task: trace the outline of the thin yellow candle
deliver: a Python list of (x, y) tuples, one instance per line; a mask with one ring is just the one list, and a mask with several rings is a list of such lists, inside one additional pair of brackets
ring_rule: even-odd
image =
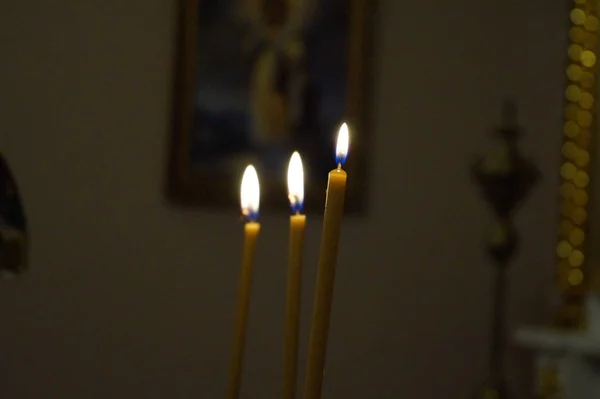
[(239, 399), (244, 354), (247, 320), (251, 289), (253, 264), (257, 238), (260, 230), (260, 225), (257, 221), (260, 197), (260, 191), (258, 177), (254, 167), (249, 164), (244, 173), (241, 186), (241, 205), (242, 213), (246, 221), (244, 228), (244, 235), (243, 254), (241, 268), (241, 275), (239, 285), (236, 320), (233, 345), (233, 349), (230, 367), (230, 375), (228, 393), (228, 399)]
[(295, 397), (297, 371), (298, 340), (301, 296), (301, 281), (303, 246), (306, 221), (306, 216), (301, 213), (304, 197), (304, 182), (302, 162), (298, 152), (294, 152), (291, 157), (288, 169), (288, 190), (290, 203), (293, 214), (290, 218), (289, 253), (286, 304), (284, 345), (284, 375), (282, 399), (291, 399)]
[(342, 168), (347, 156), (349, 143), (348, 126), (344, 123), (339, 130), (337, 142), (336, 157), (337, 168), (331, 171), (329, 175), (320, 253), (317, 275), (313, 314), (310, 335), (304, 396), (305, 399), (319, 399), (321, 395), (326, 353), (331, 309), (339, 242), (343, 212), (347, 174)]

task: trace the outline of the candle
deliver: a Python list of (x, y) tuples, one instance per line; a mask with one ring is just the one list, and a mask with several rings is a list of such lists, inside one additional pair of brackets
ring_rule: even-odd
[(302, 162), (299, 153), (295, 151), (291, 157), (288, 169), (288, 190), (291, 209), (294, 214), (290, 216), (289, 257), (287, 284), (284, 349), (284, 377), (282, 398), (291, 399), (295, 398), (297, 368), (298, 338), (301, 295), (302, 256), (306, 218), (301, 212), (304, 198), (304, 183)]
[(340, 128), (337, 141), (336, 156), (337, 168), (329, 173), (324, 219), (321, 242), (321, 247), (318, 267), (313, 314), (310, 336), (304, 397), (308, 399), (317, 399), (321, 397), (321, 393), (325, 362), (333, 291), (340, 233), (343, 214), (346, 180), (347, 176), (342, 167), (347, 157), (349, 140), (348, 128), (345, 122)]
[(241, 275), (239, 285), (236, 320), (232, 355), (230, 367), (230, 375), (228, 395), (228, 399), (237, 399), (239, 396), (242, 371), (247, 320), (250, 296), (252, 277), (253, 262), (257, 239), (260, 229), (260, 225), (257, 221), (259, 208), (260, 192), (258, 177), (256, 171), (253, 166), (249, 164), (244, 173), (241, 186), (241, 205), (242, 213), (246, 221), (244, 228), (243, 254), (241, 268)]

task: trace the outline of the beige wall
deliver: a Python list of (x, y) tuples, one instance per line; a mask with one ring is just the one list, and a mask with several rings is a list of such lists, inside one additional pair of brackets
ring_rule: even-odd
[[(20, 281), (0, 285), (0, 396), (7, 399), (50, 398), (218, 398), (224, 395), (238, 266), (240, 231), (235, 203), (229, 212), (179, 210), (165, 205), (161, 189), (165, 161), (175, 0), (31, 0), (4, 4), (0, 16), (0, 126), (2, 146), (20, 182), (32, 231), (31, 272)], [(482, 151), (489, 142), (489, 127), (497, 121), (502, 95), (513, 93), (518, 97), (527, 134), (522, 143), (546, 176), (521, 213), (517, 222), (524, 240), (522, 252), (511, 272), (511, 325), (544, 319), (545, 301), (551, 289), (555, 233), (566, 16), (567, 7), (559, 1), (441, 0), (417, 1), (381, 0), (377, 49), (373, 138), (371, 213), (366, 219), (347, 220), (343, 231), (324, 398), (464, 398), (485, 375), (489, 312), (490, 268), (479, 245), (490, 214), (465, 173), (471, 155)], [(286, 217), (265, 211), (251, 310), (243, 398), (277, 398), (280, 380)], [(308, 231), (302, 361), (304, 356), (320, 227), (313, 218)], [(526, 378), (526, 362), (514, 370), (518, 380)]]

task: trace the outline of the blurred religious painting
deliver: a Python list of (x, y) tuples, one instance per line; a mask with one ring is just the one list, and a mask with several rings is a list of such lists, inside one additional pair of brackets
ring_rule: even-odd
[(366, 147), (370, 140), (365, 134), (367, 121), (366, 114), (365, 68), (370, 55), (366, 48), (370, 0), (185, 0), (179, 23), (179, 48), (176, 67), (173, 144), (169, 178), (169, 192), (176, 201), (191, 204), (237, 205), (241, 175), (247, 164), (253, 163), (258, 171), (261, 184), (261, 208), (287, 208), (286, 172), (290, 156), (296, 149), (302, 155), (305, 171), (305, 204), (308, 210), (323, 210), (327, 174), (335, 166), (334, 155), (337, 130), (342, 122), (348, 122), (351, 130), (351, 147), (347, 165), (349, 176), (347, 206), (350, 211), (362, 211), (365, 201)]

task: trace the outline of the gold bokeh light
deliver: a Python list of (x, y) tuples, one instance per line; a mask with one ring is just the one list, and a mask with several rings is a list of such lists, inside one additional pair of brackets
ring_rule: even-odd
[(575, 246), (579, 246), (583, 244), (585, 239), (585, 235), (582, 229), (578, 228), (573, 228), (569, 235), (569, 241)]
[(583, 25), (586, 19), (586, 15), (584, 11), (582, 9), (578, 8), (574, 8), (571, 12), (570, 17), (572, 23), (576, 25)]
[(585, 128), (589, 128), (591, 126), (592, 120), (592, 116), (590, 112), (586, 110), (582, 110), (578, 112), (577, 117), (577, 121), (578, 125)]
[(572, 64), (568, 66), (567, 70), (567, 74), (568, 78), (572, 81), (578, 81), (581, 77), (583, 72), (580, 66), (579, 66), (575, 64)]
[(568, 63), (565, 70), (566, 75), (565, 104), (564, 110), (562, 155), (563, 159), (560, 169), (560, 199), (559, 239), (556, 247), (558, 284), (563, 294), (563, 304), (557, 317), (558, 326), (578, 329), (585, 325), (585, 316), (584, 305), (585, 301), (587, 272), (585, 272), (586, 225), (588, 218), (587, 208), (589, 201), (590, 177), (588, 169), (590, 162), (590, 152), (592, 137), (595, 131), (595, 101), (597, 65), (597, 46), (600, 23), (598, 16), (598, 0), (574, 0), (574, 7), (568, 12), (571, 25), (568, 31), (569, 44), (567, 50)]
[(572, 85), (568, 86), (565, 93), (568, 100), (574, 102), (578, 102), (581, 96), (581, 91), (579, 87), (575, 85)]
[(582, 43), (584, 49), (595, 49), (596, 47), (597, 42), (597, 38), (595, 34), (591, 34), (589, 33), (585, 35), (585, 36)]
[(575, 286), (580, 285), (583, 281), (583, 272), (579, 269), (573, 269), (569, 271), (568, 276), (568, 281), (570, 285)]
[(578, 102), (580, 107), (586, 110), (590, 110), (593, 106), (594, 102), (594, 99), (591, 93), (587, 92), (583, 92), (580, 97), (579, 102)]
[(587, 218), (587, 212), (584, 208), (580, 207), (576, 207), (572, 210), (571, 214), (571, 218), (576, 224), (581, 226), (582, 225), (586, 222)]
[(577, 148), (573, 142), (567, 141), (569, 142), (564, 143), (561, 151), (564, 157), (568, 159), (572, 159), (576, 156)]
[(569, 37), (572, 42), (577, 43), (582, 43), (586, 35), (585, 31), (580, 27), (579, 26), (575, 26), (569, 29)]
[(579, 44), (571, 44), (568, 49), (568, 55), (571, 61), (576, 61), (576, 62), (581, 60), (583, 49)]
[(594, 87), (595, 79), (594, 75), (589, 72), (585, 71), (583, 71), (581, 76), (579, 80), (579, 85), (580, 83), (582, 87), (586, 89), (590, 89)]
[(572, 247), (570, 243), (566, 241), (561, 241), (557, 246), (557, 247), (556, 251), (559, 258), (564, 259), (568, 258), (572, 251)]
[(574, 138), (578, 135), (579, 131), (579, 125), (574, 121), (570, 120), (566, 122), (564, 126), (563, 131), (566, 136), (570, 138)]
[(597, 17), (593, 15), (587, 15), (585, 20), (583, 24), (586, 30), (587, 30), (591, 32), (596, 32), (598, 29), (599, 21)]
[(564, 179), (568, 180), (572, 180), (575, 176), (577, 170), (576, 166), (569, 162), (562, 164), (561, 171), (561, 175)]
[(577, 206), (581, 207), (587, 205), (589, 199), (588, 195), (586, 191), (581, 189), (575, 189), (572, 196), (573, 203)]
[(575, 173), (575, 174), (573, 178), (574, 185), (579, 188), (584, 188), (588, 186), (589, 182), (589, 175), (584, 171), (580, 170)]
[(590, 50), (582, 50), (579, 55), (581, 63), (587, 68), (591, 68), (595, 65), (596, 61), (596, 57), (595, 53)]
[(575, 186), (570, 182), (567, 181), (562, 184), (560, 188), (560, 193), (562, 198), (567, 199), (573, 198), (572, 197), (575, 190)]
[(569, 263), (572, 267), (580, 267), (583, 263), (584, 259), (584, 255), (581, 251), (576, 249), (571, 252), (568, 257)]
[(580, 167), (586, 167), (589, 163), (589, 153), (585, 150), (578, 150), (575, 155), (574, 160), (577, 166)]

